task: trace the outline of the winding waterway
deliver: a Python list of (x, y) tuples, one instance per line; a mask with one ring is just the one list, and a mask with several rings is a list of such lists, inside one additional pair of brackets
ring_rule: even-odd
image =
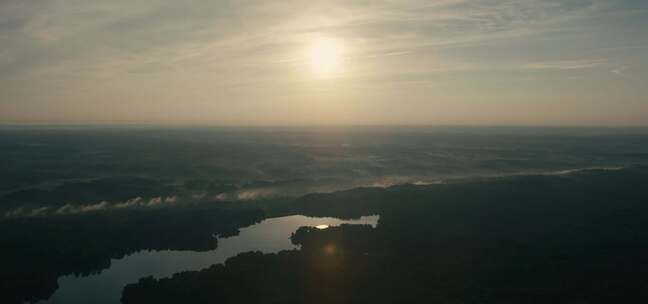
[(302, 226), (311, 226), (323, 229), (329, 226), (337, 226), (341, 224), (368, 224), (375, 227), (380, 216), (367, 216), (354, 220), (343, 220), (328, 217), (318, 218), (297, 215), (267, 219), (257, 224), (241, 229), (239, 235), (231, 237), (218, 239), (218, 249), (203, 252), (189, 251), (140, 251), (120, 259), (112, 260), (109, 268), (97, 274), (83, 277), (71, 275), (62, 277), (58, 280), (59, 287), (55, 294), (47, 301), (42, 303), (119, 303), (122, 289), (128, 284), (137, 282), (141, 277), (152, 276), (159, 278), (168, 277), (178, 272), (204, 269), (214, 264), (222, 263), (228, 258), (243, 252), (256, 251), (271, 253), (298, 248), (289, 239), (290, 235)]

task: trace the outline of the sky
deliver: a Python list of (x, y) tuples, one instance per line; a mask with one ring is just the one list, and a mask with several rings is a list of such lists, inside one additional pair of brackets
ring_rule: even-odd
[(75, 124), (100, 123), (222, 125), (510, 125), (648, 126), (648, 0), (446, 0), (280, 1), (52, 0), (1, 0), (0, 5), (0, 123)]

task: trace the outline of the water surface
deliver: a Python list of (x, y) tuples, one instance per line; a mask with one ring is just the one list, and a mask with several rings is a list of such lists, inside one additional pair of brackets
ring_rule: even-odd
[(152, 275), (157, 278), (168, 277), (177, 272), (203, 269), (218, 263), (222, 263), (228, 258), (243, 252), (258, 251), (269, 253), (299, 248), (290, 242), (289, 236), (301, 226), (311, 226), (321, 228), (343, 224), (368, 224), (375, 227), (380, 216), (367, 216), (354, 220), (343, 220), (328, 217), (318, 218), (297, 215), (283, 217), (267, 219), (255, 225), (241, 229), (238, 236), (218, 239), (218, 249), (204, 252), (167, 250), (163, 251), (141, 251), (117, 260), (112, 260), (109, 268), (96, 275), (78, 277), (73, 275), (61, 277), (58, 281), (59, 287), (55, 294), (46, 303), (119, 303), (122, 289), (125, 285), (137, 282), (140, 278)]

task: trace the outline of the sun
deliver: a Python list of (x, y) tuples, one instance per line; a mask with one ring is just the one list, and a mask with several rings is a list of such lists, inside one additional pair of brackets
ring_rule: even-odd
[(316, 75), (320, 77), (329, 77), (338, 73), (340, 69), (341, 54), (341, 50), (339, 42), (333, 39), (325, 37), (318, 37), (312, 41), (307, 51), (307, 61)]

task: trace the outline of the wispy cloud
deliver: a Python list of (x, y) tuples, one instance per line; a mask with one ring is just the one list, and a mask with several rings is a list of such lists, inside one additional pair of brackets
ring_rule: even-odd
[(104, 211), (125, 209), (144, 208), (153, 208), (173, 206), (178, 202), (178, 197), (173, 196), (167, 197), (156, 197), (148, 199), (137, 197), (123, 202), (111, 203), (106, 201), (90, 204), (66, 204), (60, 207), (52, 207), (26, 208), (20, 207), (4, 212), (4, 218), (16, 218), (37, 217), (61, 215), (70, 215)]
[(522, 68), (536, 70), (547, 70), (545, 69), (565, 70), (590, 69), (600, 67), (606, 65), (608, 61), (604, 59), (584, 59), (580, 60), (570, 60), (552, 61), (538, 62), (530, 63), (522, 65)]
[(224, 66), (267, 63), (269, 58), (274, 57), (279, 61), (294, 57), (291, 52), (308, 33), (321, 32), (335, 33), (351, 41), (358, 39), (357, 56), (367, 56), (402, 54), (423, 48), (465, 45), (532, 34), (549, 30), (564, 21), (587, 16), (597, 9), (600, 1), (586, 1), (579, 5), (534, 0), (518, 1), (483, 1), (449, 0), (432, 2), (426, 1), (372, 1), (371, 3), (343, 1), (288, 1), (277, 3), (264, 1), (224, 2), (214, 1), (185, 3), (154, 0), (101, 2), (97, 1), (51, 0), (37, 4), (23, 1), (9, 1), (0, 5), (3, 9), (0, 17), (5, 21), (0, 31), (3, 42), (3, 72), (10, 73), (65, 62), (95, 62), (96, 68), (107, 67), (103, 62), (123, 62), (112, 66), (118, 69), (143, 70), (160, 70), (171, 66), (224, 68)]
[(613, 69), (610, 71), (611, 73), (620, 77), (628, 77), (627, 71), (628, 69), (628, 67), (622, 66), (621, 67), (617, 67)]

